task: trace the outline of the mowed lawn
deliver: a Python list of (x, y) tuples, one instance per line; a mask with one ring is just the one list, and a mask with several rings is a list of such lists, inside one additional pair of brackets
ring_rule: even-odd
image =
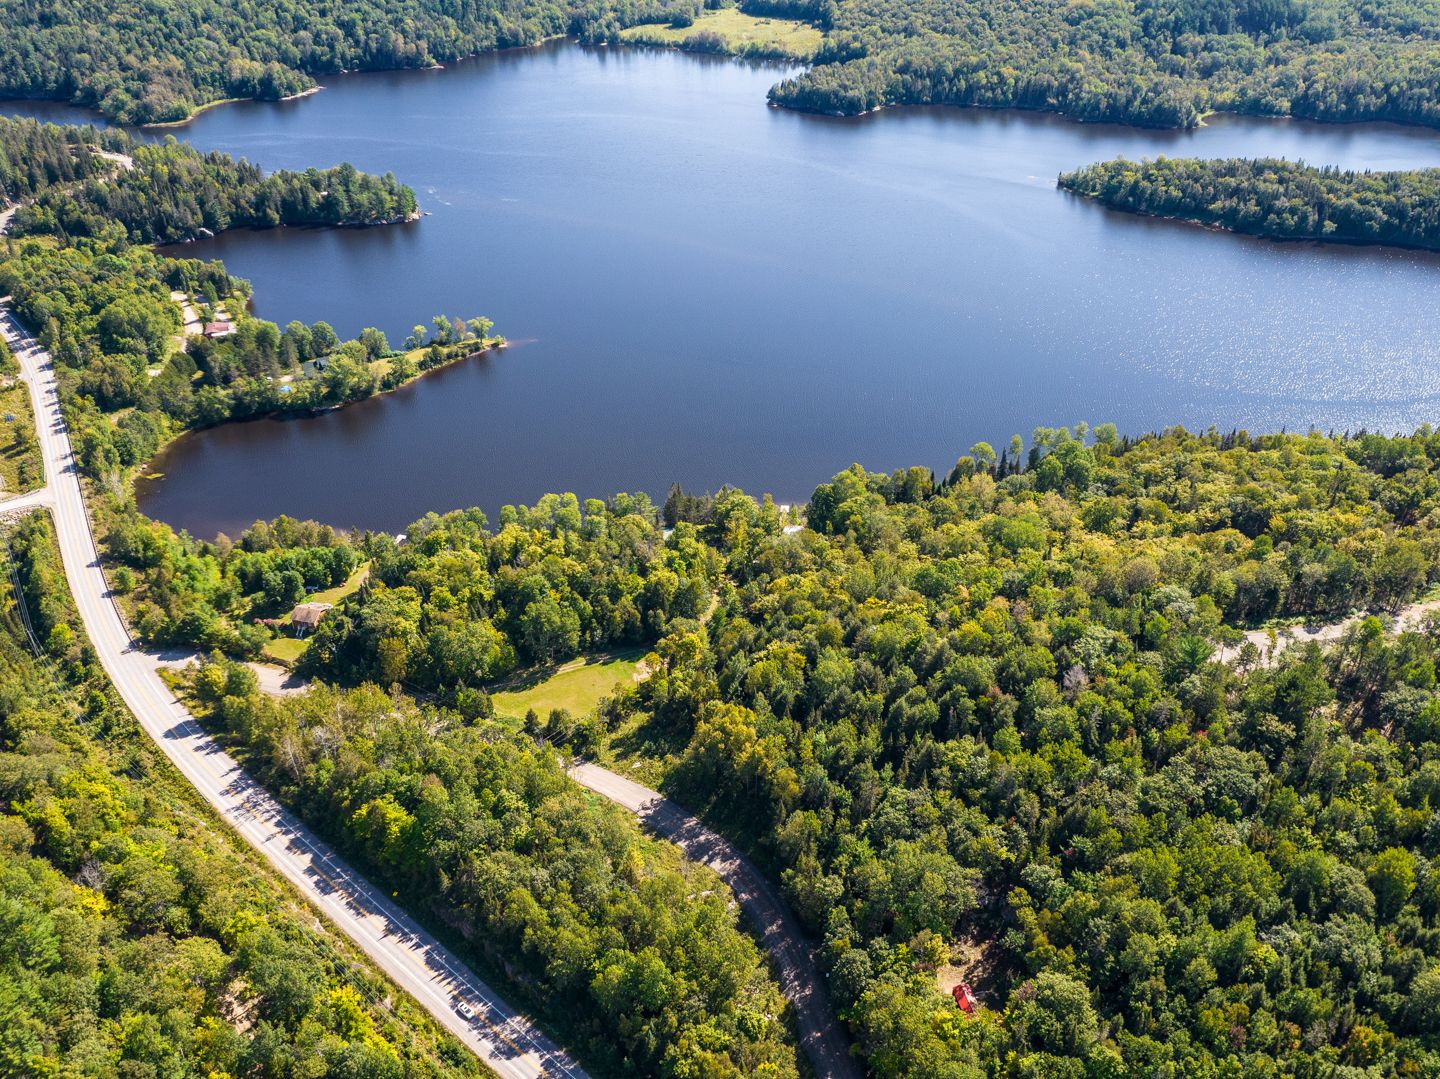
[(288, 666), (296, 662), (309, 646), (309, 638), (301, 639), (290, 637), (279, 637), (267, 642), (262, 649), (262, 655), (267, 658), (278, 661)]
[(522, 719), (532, 707), (543, 718), (553, 709), (562, 708), (578, 718), (592, 712), (601, 699), (609, 694), (619, 685), (631, 682), (639, 665), (639, 654), (628, 658), (616, 658), (563, 669), (533, 685), (491, 694), (496, 715)]
[(346, 598), (358, 590), (368, 577), (370, 564), (368, 560), (361, 563), (342, 584), (307, 596), (304, 602), (313, 602), (328, 603), (336, 607)]
[[(367, 560), (360, 564), (341, 585), (307, 595), (303, 602), (321, 602), (337, 606), (345, 599), (359, 589), (368, 577), (370, 565)], [(310, 637), (298, 638), (282, 635), (266, 643), (261, 650), (265, 657), (289, 666), (298, 661), (310, 643)], [(290, 621), (290, 611), (282, 619), (287, 626)]]
[(818, 28), (796, 20), (751, 16), (733, 7), (704, 12), (690, 27), (672, 27), (668, 23), (650, 24), (632, 27), (621, 32), (622, 40), (643, 44), (679, 46), (688, 38), (702, 31), (714, 33), (724, 39), (729, 49), (738, 52), (751, 44), (773, 49), (778, 49), (797, 57), (812, 57), (821, 44), (823, 33)]

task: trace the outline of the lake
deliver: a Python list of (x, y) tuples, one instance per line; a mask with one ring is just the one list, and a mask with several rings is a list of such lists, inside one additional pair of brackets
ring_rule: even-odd
[[(847, 120), (770, 110), (764, 92), (786, 69), (675, 53), (556, 46), (485, 56), (443, 71), (341, 76), (305, 101), (217, 107), (175, 133), (201, 147), (247, 156), (270, 168), (353, 163), (410, 182), (430, 216), (410, 225), (364, 230), (233, 233), (182, 249), (188, 256), (217, 257), (256, 285), (256, 313), (276, 321), (326, 319), (346, 336), (374, 324), (397, 342), (436, 313), (490, 316), (514, 347), (430, 376), (398, 392), (315, 418), (230, 425), (183, 437), (155, 462), (161, 478), (138, 486), (144, 512), (207, 536), (281, 513), (395, 531), (428, 510), (533, 501), (549, 490), (600, 498), (619, 490), (714, 489), (726, 482), (795, 502), (852, 460), (879, 471), (916, 464), (944, 469), (979, 438), (999, 444), (1038, 425), (1112, 421), (1132, 433), (1164, 426), (1407, 430), (1436, 417), (1440, 396), (1440, 258), (1425, 253), (1264, 242), (1109, 212), (1055, 189), (1057, 172), (1114, 155), (1284, 156), (1366, 169), (1440, 165), (1440, 135), (1419, 129), (1219, 118), (1196, 132), (1165, 132), (1073, 123), (1040, 114), (912, 109)], [(74, 120), (73, 109), (10, 103), (8, 110)]]

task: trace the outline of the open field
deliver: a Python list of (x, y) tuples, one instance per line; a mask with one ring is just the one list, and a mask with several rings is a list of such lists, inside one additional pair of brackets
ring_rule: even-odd
[(625, 657), (611, 657), (598, 662), (569, 664), (534, 684), (496, 693), (491, 696), (497, 715), (521, 718), (532, 708), (541, 716), (561, 707), (577, 718), (590, 713), (604, 696), (608, 695), (616, 686), (632, 681), (639, 665), (639, 652)]
[(307, 596), (303, 602), (327, 603), (337, 606), (345, 599), (359, 589), (368, 577), (371, 564), (367, 561), (361, 563), (342, 584)]
[(291, 637), (280, 637), (266, 643), (262, 649), (262, 654), (266, 657), (287, 665), (293, 664), (302, 656), (309, 644), (309, 639), (299, 639)]
[(783, 54), (800, 58), (812, 57), (821, 43), (823, 33), (817, 28), (795, 20), (751, 16), (732, 7), (706, 12), (689, 27), (673, 27), (667, 23), (642, 25), (625, 29), (621, 35), (623, 40), (637, 44), (680, 47), (697, 34), (709, 32), (723, 39), (727, 52), (740, 53), (751, 49), (774, 55)]

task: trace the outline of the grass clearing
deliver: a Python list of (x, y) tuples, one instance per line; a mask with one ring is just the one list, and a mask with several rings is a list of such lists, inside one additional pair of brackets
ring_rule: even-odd
[[(363, 585), (369, 574), (370, 564), (368, 560), (359, 565), (341, 585), (305, 595), (300, 603), (326, 603), (337, 607), (341, 602), (359, 589)], [(286, 611), (279, 621), (287, 626), (291, 624), (292, 611)]]
[(280, 637), (267, 642), (262, 649), (262, 653), (265, 657), (288, 667), (296, 663), (308, 647), (310, 642), (309, 638), (301, 639), (289, 637)]
[(431, 345), (405, 350), (400, 353), (371, 361), (369, 368), (373, 375), (383, 383), (391, 376), (397, 363), (401, 363), (410, 374), (406, 381), (425, 373), (464, 359), (501, 348), (506, 344), (503, 335), (490, 335), (481, 340), (477, 338), (441, 346), (446, 354), (444, 359), (433, 368), (423, 368), (422, 363), (430, 353)]
[[(306, 596), (302, 602), (308, 603), (317, 602), (337, 606), (361, 587), (369, 576), (370, 563), (365, 561), (355, 568), (342, 584)], [(310, 643), (309, 637), (299, 638), (280, 636), (268, 642), (261, 650), (264, 656), (288, 667), (297, 662)], [(280, 621), (285, 625), (290, 625), (292, 612), (286, 612)]]
[(801, 21), (748, 15), (733, 7), (704, 12), (690, 27), (676, 27), (663, 23), (635, 26), (622, 31), (621, 39), (635, 44), (683, 48), (700, 46), (698, 51), (716, 51), (690, 40), (699, 34), (714, 34), (723, 41), (727, 52), (785, 56), (807, 59), (813, 56), (821, 44), (823, 31)]
[(0, 417), (13, 417), (0, 423), (0, 496), (9, 496), (36, 489), (43, 485), (44, 479), (28, 391), (25, 385), (17, 379), (0, 390)]
[(337, 606), (360, 588), (368, 577), (370, 569), (370, 563), (366, 561), (358, 565), (343, 584), (307, 596), (304, 602), (328, 603), (333, 606)]
[(602, 698), (619, 686), (633, 680), (642, 653), (637, 652), (623, 656), (613, 656), (594, 662), (578, 662), (573, 665), (567, 664), (554, 673), (531, 684), (493, 693), (492, 699), (497, 715), (521, 719), (532, 708), (542, 717), (557, 708), (563, 708), (577, 718), (591, 713)]

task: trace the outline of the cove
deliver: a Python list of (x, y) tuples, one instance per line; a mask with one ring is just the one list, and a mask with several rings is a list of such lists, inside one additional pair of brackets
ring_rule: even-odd
[[(546, 491), (575, 490), (583, 499), (638, 489), (662, 498), (672, 480), (699, 491), (730, 483), (795, 502), (852, 460), (877, 470), (919, 464), (945, 469), (978, 438), (999, 444), (1038, 425), (1111, 420), (1130, 433), (1165, 426), (1406, 430), (1435, 417), (1440, 399), (1440, 258), (1420, 252), (1271, 243), (1109, 212), (1054, 189), (1057, 172), (1117, 155), (1282, 156), (1358, 168), (1440, 166), (1440, 136), (1385, 124), (1350, 127), (1218, 117), (1196, 132), (1164, 132), (1074, 123), (1039, 113), (904, 109), (845, 121), (766, 108), (765, 91), (786, 69), (683, 54), (557, 46), (490, 55), (441, 71), (343, 76), (305, 101), (217, 107), (173, 134), (277, 168), (345, 161), (410, 182), (430, 216), (412, 225), (367, 230), (234, 233), (181, 249), (188, 257), (217, 257), (256, 285), (256, 313), (276, 321), (327, 319), (344, 335), (375, 324), (397, 341), (436, 313), (491, 316), (513, 347), (430, 376), (396, 393), (315, 418), (226, 425), (177, 440), (137, 490), (144, 512), (205, 537), (284, 512), (346, 526), (399, 529), (426, 511), (533, 501)], [(74, 110), (12, 103), (5, 111), (83, 119)]]

